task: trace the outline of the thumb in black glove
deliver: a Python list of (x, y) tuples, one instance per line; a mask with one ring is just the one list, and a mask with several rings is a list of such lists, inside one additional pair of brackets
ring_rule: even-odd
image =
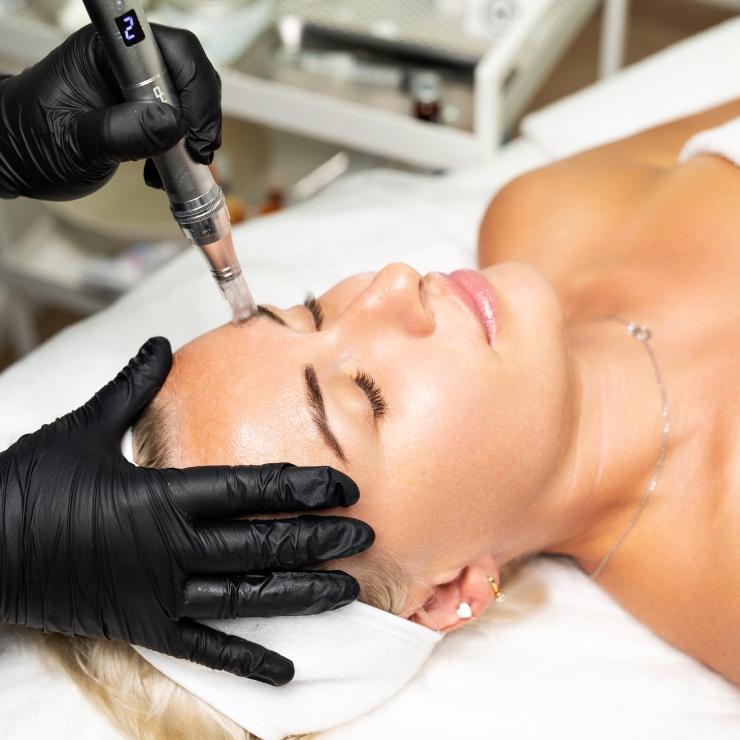
[[(0, 81), (0, 115), (4, 128), (0, 133), (0, 196), (9, 197), (20, 195), (49, 200), (69, 200), (93, 193), (109, 181), (120, 162), (138, 160), (163, 154), (185, 136), (188, 148), (195, 161), (209, 165), (221, 142), (220, 79), (195, 36), (184, 30), (154, 25), (152, 29), (179, 95), (182, 112), (164, 103), (125, 102), (92, 26), (87, 26), (74, 34), (45, 58), (19, 75)], [(155, 167), (146, 170), (146, 180), (155, 187), (162, 187)]]
[(196, 623), (191, 619), (319, 613), (349, 603), (360, 594), (355, 579), (341, 572), (284, 572), (359, 553), (371, 545), (375, 535), (365, 523), (342, 517), (303, 516), (286, 520), (242, 521), (217, 517), (320, 509), (354, 504), (359, 496), (355, 484), (343, 474), (328, 468), (299, 468), (284, 464), (255, 467), (209, 467), (164, 470), (139, 468), (125, 461), (120, 450), (121, 436), (163, 383), (172, 364), (169, 343), (162, 338), (150, 340), (119, 376), (78, 410), (21, 439), (0, 456), (0, 621), (68, 634), (117, 639), (272, 684), (282, 685), (293, 677), (293, 664), (278, 654)]

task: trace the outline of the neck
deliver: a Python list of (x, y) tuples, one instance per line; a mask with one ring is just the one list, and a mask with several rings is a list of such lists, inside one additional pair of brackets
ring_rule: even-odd
[(513, 557), (529, 550), (570, 555), (589, 573), (593, 573), (631, 521), (642, 500), (654, 474), (663, 439), (662, 399), (655, 373), (644, 343), (629, 335), (625, 326), (613, 319), (588, 323), (573, 330), (569, 337), (573, 390), (573, 424), (564, 464), (543, 496), (544, 507), (538, 507), (537, 522), (530, 522), (525, 530), (533, 533), (532, 540)]

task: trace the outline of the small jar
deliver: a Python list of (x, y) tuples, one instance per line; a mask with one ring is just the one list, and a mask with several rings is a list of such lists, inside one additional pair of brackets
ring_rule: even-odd
[(158, 16), (163, 23), (189, 29), (198, 37), (211, 61), (216, 64), (228, 64), (238, 59), (269, 25), (272, 19), (274, 0), (164, 0), (159, 6)]
[(425, 71), (416, 73), (411, 78), (411, 93), (414, 103), (413, 113), (417, 119), (435, 123), (440, 122), (442, 98), (442, 81), (440, 75), (434, 72)]

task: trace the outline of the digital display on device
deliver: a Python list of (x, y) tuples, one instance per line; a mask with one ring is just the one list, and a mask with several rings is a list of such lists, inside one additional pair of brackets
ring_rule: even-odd
[(130, 10), (124, 14), (115, 18), (115, 21), (125, 44), (128, 48), (144, 40), (145, 35), (134, 10)]

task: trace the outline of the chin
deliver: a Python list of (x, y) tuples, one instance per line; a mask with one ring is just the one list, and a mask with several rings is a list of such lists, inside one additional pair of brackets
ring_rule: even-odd
[(564, 312), (562, 304), (553, 286), (543, 273), (528, 263), (518, 262), (505, 262), (484, 269), (480, 272), (492, 286), (500, 305), (501, 313), (500, 330), (497, 334), (497, 340), (504, 346), (509, 343), (517, 344), (521, 341), (527, 343), (533, 341), (559, 344), (564, 338)]

